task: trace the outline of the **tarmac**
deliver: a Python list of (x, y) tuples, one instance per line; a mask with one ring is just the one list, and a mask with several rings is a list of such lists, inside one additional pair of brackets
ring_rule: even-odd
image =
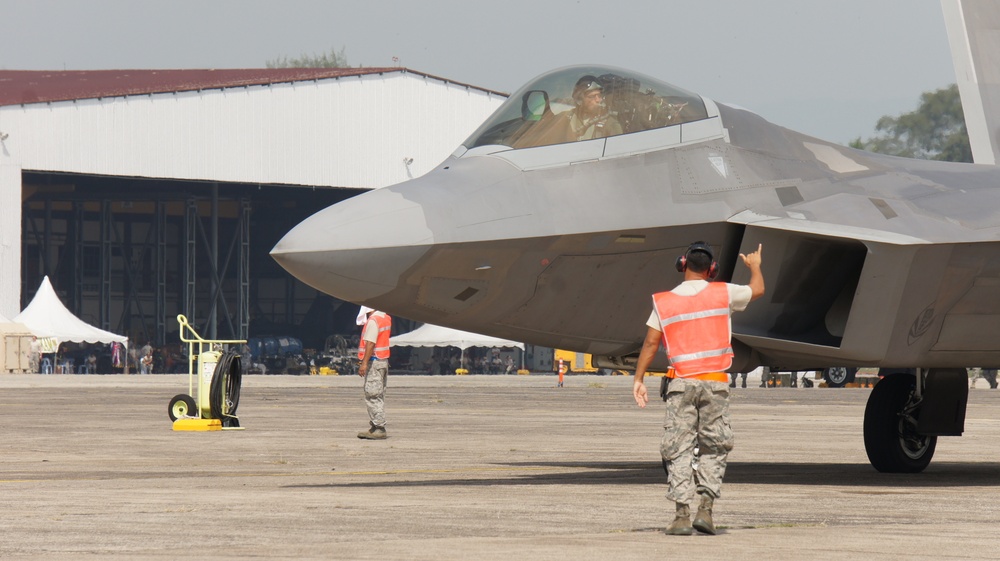
[(152, 559), (555, 560), (709, 559), (713, 560), (1000, 559), (996, 528), (1000, 502), (1000, 390), (972, 390), (963, 438), (940, 438), (933, 463), (920, 475), (879, 474), (869, 466), (862, 441), (862, 418), (870, 388), (735, 388), (730, 405), (737, 442), (714, 514), (720, 535), (666, 536), (662, 531), (673, 517), (658, 452), (663, 412), (662, 401), (640, 410), (631, 399), (631, 377), (567, 376), (565, 388), (555, 388), (555, 376), (390, 376), (387, 398), (388, 440), (362, 442), (355, 435), (367, 426), (360, 378), (330, 376), (244, 376), (238, 412), (244, 431), (175, 432), (166, 412), (169, 398), (188, 391), (188, 375), (0, 375), (0, 559)]

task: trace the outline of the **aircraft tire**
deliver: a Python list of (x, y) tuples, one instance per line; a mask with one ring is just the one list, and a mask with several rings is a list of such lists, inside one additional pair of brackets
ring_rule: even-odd
[(871, 464), (877, 471), (884, 473), (918, 473), (925, 469), (930, 462), (935, 450), (937, 437), (917, 434), (912, 425), (900, 414), (906, 406), (915, 387), (915, 376), (903, 373), (897, 373), (886, 376), (874, 386), (867, 402), (864, 419), (864, 441), (867, 454)]
[(826, 382), (828, 387), (833, 387), (837, 388), (844, 387), (846, 384), (854, 382), (857, 368), (851, 367), (833, 367), (823, 369), (823, 377)]

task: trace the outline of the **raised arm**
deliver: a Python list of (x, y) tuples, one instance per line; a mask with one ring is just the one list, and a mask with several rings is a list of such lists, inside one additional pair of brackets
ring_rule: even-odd
[(759, 244), (757, 250), (747, 255), (740, 254), (740, 258), (742, 259), (745, 265), (749, 268), (751, 276), (748, 286), (750, 287), (752, 292), (751, 301), (756, 299), (764, 295), (765, 291), (763, 276), (761, 270), (761, 258), (762, 244)]

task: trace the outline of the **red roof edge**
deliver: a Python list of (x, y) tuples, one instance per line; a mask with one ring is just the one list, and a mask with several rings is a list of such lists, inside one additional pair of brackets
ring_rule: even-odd
[(397, 72), (417, 74), (424, 77), (505, 97), (507, 94), (400, 67), (379, 67), (375, 68), (319, 68), (150, 70), (146, 69), (120, 70), (52, 71), (0, 70), (0, 106), (40, 103), (138, 95), (217, 89), (384, 74)]

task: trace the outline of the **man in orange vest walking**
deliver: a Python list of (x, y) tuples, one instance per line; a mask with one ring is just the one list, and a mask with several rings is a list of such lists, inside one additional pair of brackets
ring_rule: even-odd
[[(695, 530), (708, 534), (716, 534), (712, 513), (715, 498), (719, 498), (728, 455), (734, 442), (728, 411), (729, 387), (726, 370), (732, 366), (733, 352), (731, 346), (731, 312), (744, 310), (749, 302), (764, 295), (764, 283), (761, 271), (761, 246), (754, 252), (740, 257), (749, 269), (751, 277), (748, 285), (710, 282), (718, 268), (711, 248), (703, 242), (694, 242), (678, 260), (675, 267), (684, 274), (684, 281), (671, 291), (653, 294), (653, 312), (649, 318), (647, 334), (636, 366), (633, 394), (638, 405), (643, 408), (649, 401), (643, 378), (662, 341), (673, 371), (666, 397), (667, 410), (660, 450), (668, 473), (668, 497), (675, 502), (676, 516), (665, 532), (671, 535), (691, 535)], [(700, 497), (696, 518), (691, 522), (690, 507)]]
[(363, 326), (358, 353), (360, 362), (358, 374), (365, 379), (364, 386), (365, 400), (370, 422), (370, 430), (358, 433), (358, 439), (379, 440), (388, 438), (385, 427), (384, 400), (390, 350), (391, 317), (384, 313), (362, 305), (356, 323)]

